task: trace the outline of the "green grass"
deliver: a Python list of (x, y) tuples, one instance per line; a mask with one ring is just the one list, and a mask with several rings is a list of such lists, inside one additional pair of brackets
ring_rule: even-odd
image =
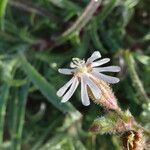
[[(91, 5), (89, 11), (85, 8), (90, 2), (90, 0), (39, 0), (33, 1), (13, 0), (9, 1), (5, 0), (1, 0), (0, 3), (0, 149), (5, 150), (75, 150), (120, 150), (121, 146), (116, 136), (106, 135), (93, 135), (89, 132), (89, 128), (94, 119), (107, 113), (103, 108), (93, 103), (88, 107), (82, 106), (79, 94), (79, 88), (69, 102), (62, 104), (56, 95), (56, 91), (70, 78), (57, 72), (59, 67), (68, 67), (72, 57), (88, 58), (93, 51), (97, 50), (101, 52), (102, 56), (111, 58), (111, 64), (121, 66), (121, 72), (117, 75), (121, 80), (117, 85), (112, 86), (120, 105), (124, 110), (129, 109), (136, 119), (141, 125), (149, 130), (150, 120), (149, 114), (150, 112), (149, 104), (150, 86), (150, 49), (149, 45), (150, 39), (149, 2), (145, 0), (102, 0), (101, 4)], [(90, 14), (94, 11), (94, 15)]]

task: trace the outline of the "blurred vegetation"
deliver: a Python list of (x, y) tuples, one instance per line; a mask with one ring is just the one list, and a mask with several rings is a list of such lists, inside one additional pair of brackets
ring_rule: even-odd
[[(69, 78), (58, 73), (57, 69), (60, 67), (68, 66), (72, 57), (88, 58), (94, 50), (99, 50), (104, 58), (106, 56), (112, 58), (112, 64), (121, 66), (122, 70), (119, 75), (121, 82), (113, 87), (120, 105), (124, 110), (129, 109), (139, 123), (150, 130), (150, 106), (148, 97), (150, 94), (150, 9), (150, 1), (146, 0), (102, 0), (101, 4), (94, 5), (88, 0), (1, 0), (0, 3), (0, 149), (5, 150), (77, 150), (120, 150), (121, 148), (117, 137), (108, 135), (91, 135), (88, 131), (90, 125), (96, 117), (100, 116), (107, 111), (93, 103), (88, 107), (81, 106), (79, 91), (73, 97), (70, 102), (63, 104), (60, 103), (60, 99), (56, 96), (56, 92)], [(90, 9), (85, 8), (89, 5)]]

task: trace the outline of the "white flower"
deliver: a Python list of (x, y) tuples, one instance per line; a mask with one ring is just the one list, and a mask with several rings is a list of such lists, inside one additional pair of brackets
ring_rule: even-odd
[(81, 83), (81, 96), (82, 104), (86, 106), (87, 106), (91, 103), (90, 102), (88, 94), (88, 89), (86, 88), (89, 88), (96, 99), (100, 99), (101, 95), (101, 89), (95, 84), (93, 80), (102, 80), (108, 83), (113, 83), (111, 84), (118, 83), (119, 81), (119, 79), (115, 77), (113, 77), (103, 74), (103, 72), (118, 72), (120, 71), (120, 67), (116, 66), (100, 67), (98, 67), (110, 61), (110, 59), (108, 58), (100, 59), (101, 57), (101, 55), (99, 51), (95, 51), (91, 56), (91, 57), (87, 59), (87, 61), (79, 59), (80, 58), (73, 58), (71, 63), (70, 64), (71, 69), (67, 69), (63, 68), (62, 69), (58, 69), (59, 72), (66, 75), (73, 75), (73, 77), (62, 87), (57, 91), (57, 95), (60, 97), (62, 97), (62, 101), (60, 102), (65, 102), (69, 100), (70, 99), (80, 83)]

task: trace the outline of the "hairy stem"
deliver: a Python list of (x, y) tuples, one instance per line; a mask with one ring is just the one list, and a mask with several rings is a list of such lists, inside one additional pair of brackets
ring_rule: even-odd
[(65, 37), (71, 34), (76, 31), (80, 31), (90, 20), (92, 17), (94, 13), (100, 5), (101, 4), (101, 0), (91, 0), (87, 6), (84, 11), (78, 19), (77, 17), (77, 19), (70, 28), (65, 31), (62, 35), (64, 37)]
[(140, 103), (144, 102), (148, 103), (149, 99), (145, 91), (142, 83), (136, 71), (135, 67), (135, 63), (134, 59), (132, 55), (129, 51), (128, 49), (125, 53), (125, 59), (127, 63), (128, 67), (128, 69), (130, 76), (132, 80), (133, 85), (136, 91), (140, 101), (141, 101)]

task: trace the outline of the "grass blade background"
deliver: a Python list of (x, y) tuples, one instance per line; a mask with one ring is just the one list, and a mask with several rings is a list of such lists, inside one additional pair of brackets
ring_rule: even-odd
[(0, 93), (1, 91), (0, 99), (0, 147), (2, 147), (4, 130), (5, 117), (7, 104), (8, 100), (9, 92), (9, 87), (7, 83), (3, 84), (3, 86), (1, 88), (1, 89)]
[(8, 0), (1, 0), (0, 3), (0, 21), (1, 29), (4, 29), (4, 19), (6, 11), (6, 7), (7, 7)]
[(22, 135), (23, 129), (25, 118), (25, 113), (27, 98), (28, 93), (29, 83), (26, 84), (21, 88), (17, 94), (18, 94), (17, 101), (18, 99), (17, 106), (16, 108), (14, 106), (14, 109), (16, 109), (16, 116), (16, 120), (15, 125), (14, 122), (11, 124), (14, 124), (14, 131), (12, 134), (13, 134), (12, 137), (12, 150), (20, 150), (21, 148)]
[[(40, 75), (36, 70), (26, 59), (24, 55), (20, 53), (19, 55), (19, 59), (21, 63), (23, 71), (24, 71), (29, 78), (42, 93), (48, 100), (51, 103), (58, 109), (63, 112), (76, 112), (76, 109), (72, 106), (73, 105), (69, 103), (61, 104), (60, 100), (56, 95), (56, 91), (53, 86), (48, 83), (45, 78)], [(79, 115), (80, 117), (80, 113), (78, 113)]]
[[(71, 77), (59, 74), (57, 70), (62, 67), (68, 68), (70, 62), (73, 57), (77, 57), (85, 60), (95, 51), (99, 50), (103, 58), (108, 57), (112, 61), (107, 65), (114, 65), (121, 66), (121, 70), (119, 74), (111, 74), (119, 77), (121, 81), (116, 85), (113, 86), (114, 93), (118, 99), (120, 107), (126, 110), (128, 108), (135, 118), (148, 130), (150, 130), (149, 122), (149, 118), (150, 72), (150, 67), (149, 58), (150, 54), (149, 41), (149, 31), (150, 27), (149, 20), (149, 2), (146, 0), (142, 1), (138, 0), (102, 0), (100, 5), (94, 0), (39, 0), (35, 1), (13, 0), (0, 0), (0, 95), (0, 133), (1, 149), (4, 150), (20, 149), (25, 150), (33, 150), (45, 148), (51, 150), (51, 146), (57, 150), (60, 145), (62, 150), (74, 150), (79, 149), (84, 150), (95, 150), (99, 149), (106, 150), (116, 150), (122, 149), (121, 144), (116, 137), (115, 141), (110, 135), (96, 136), (91, 135), (88, 131), (90, 125), (96, 117), (104, 115), (105, 111), (100, 107), (92, 102), (90, 106), (84, 107), (81, 103), (80, 89), (76, 91), (69, 102), (62, 104), (56, 94), (56, 89), (59, 89)], [(71, 28), (72, 29), (68, 36), (61, 36)], [(130, 49), (126, 59), (125, 54), (126, 49)], [(31, 83), (28, 91), (28, 82)], [(88, 5), (91, 9), (86, 10)], [(28, 97), (27, 104), (25, 97)]]

